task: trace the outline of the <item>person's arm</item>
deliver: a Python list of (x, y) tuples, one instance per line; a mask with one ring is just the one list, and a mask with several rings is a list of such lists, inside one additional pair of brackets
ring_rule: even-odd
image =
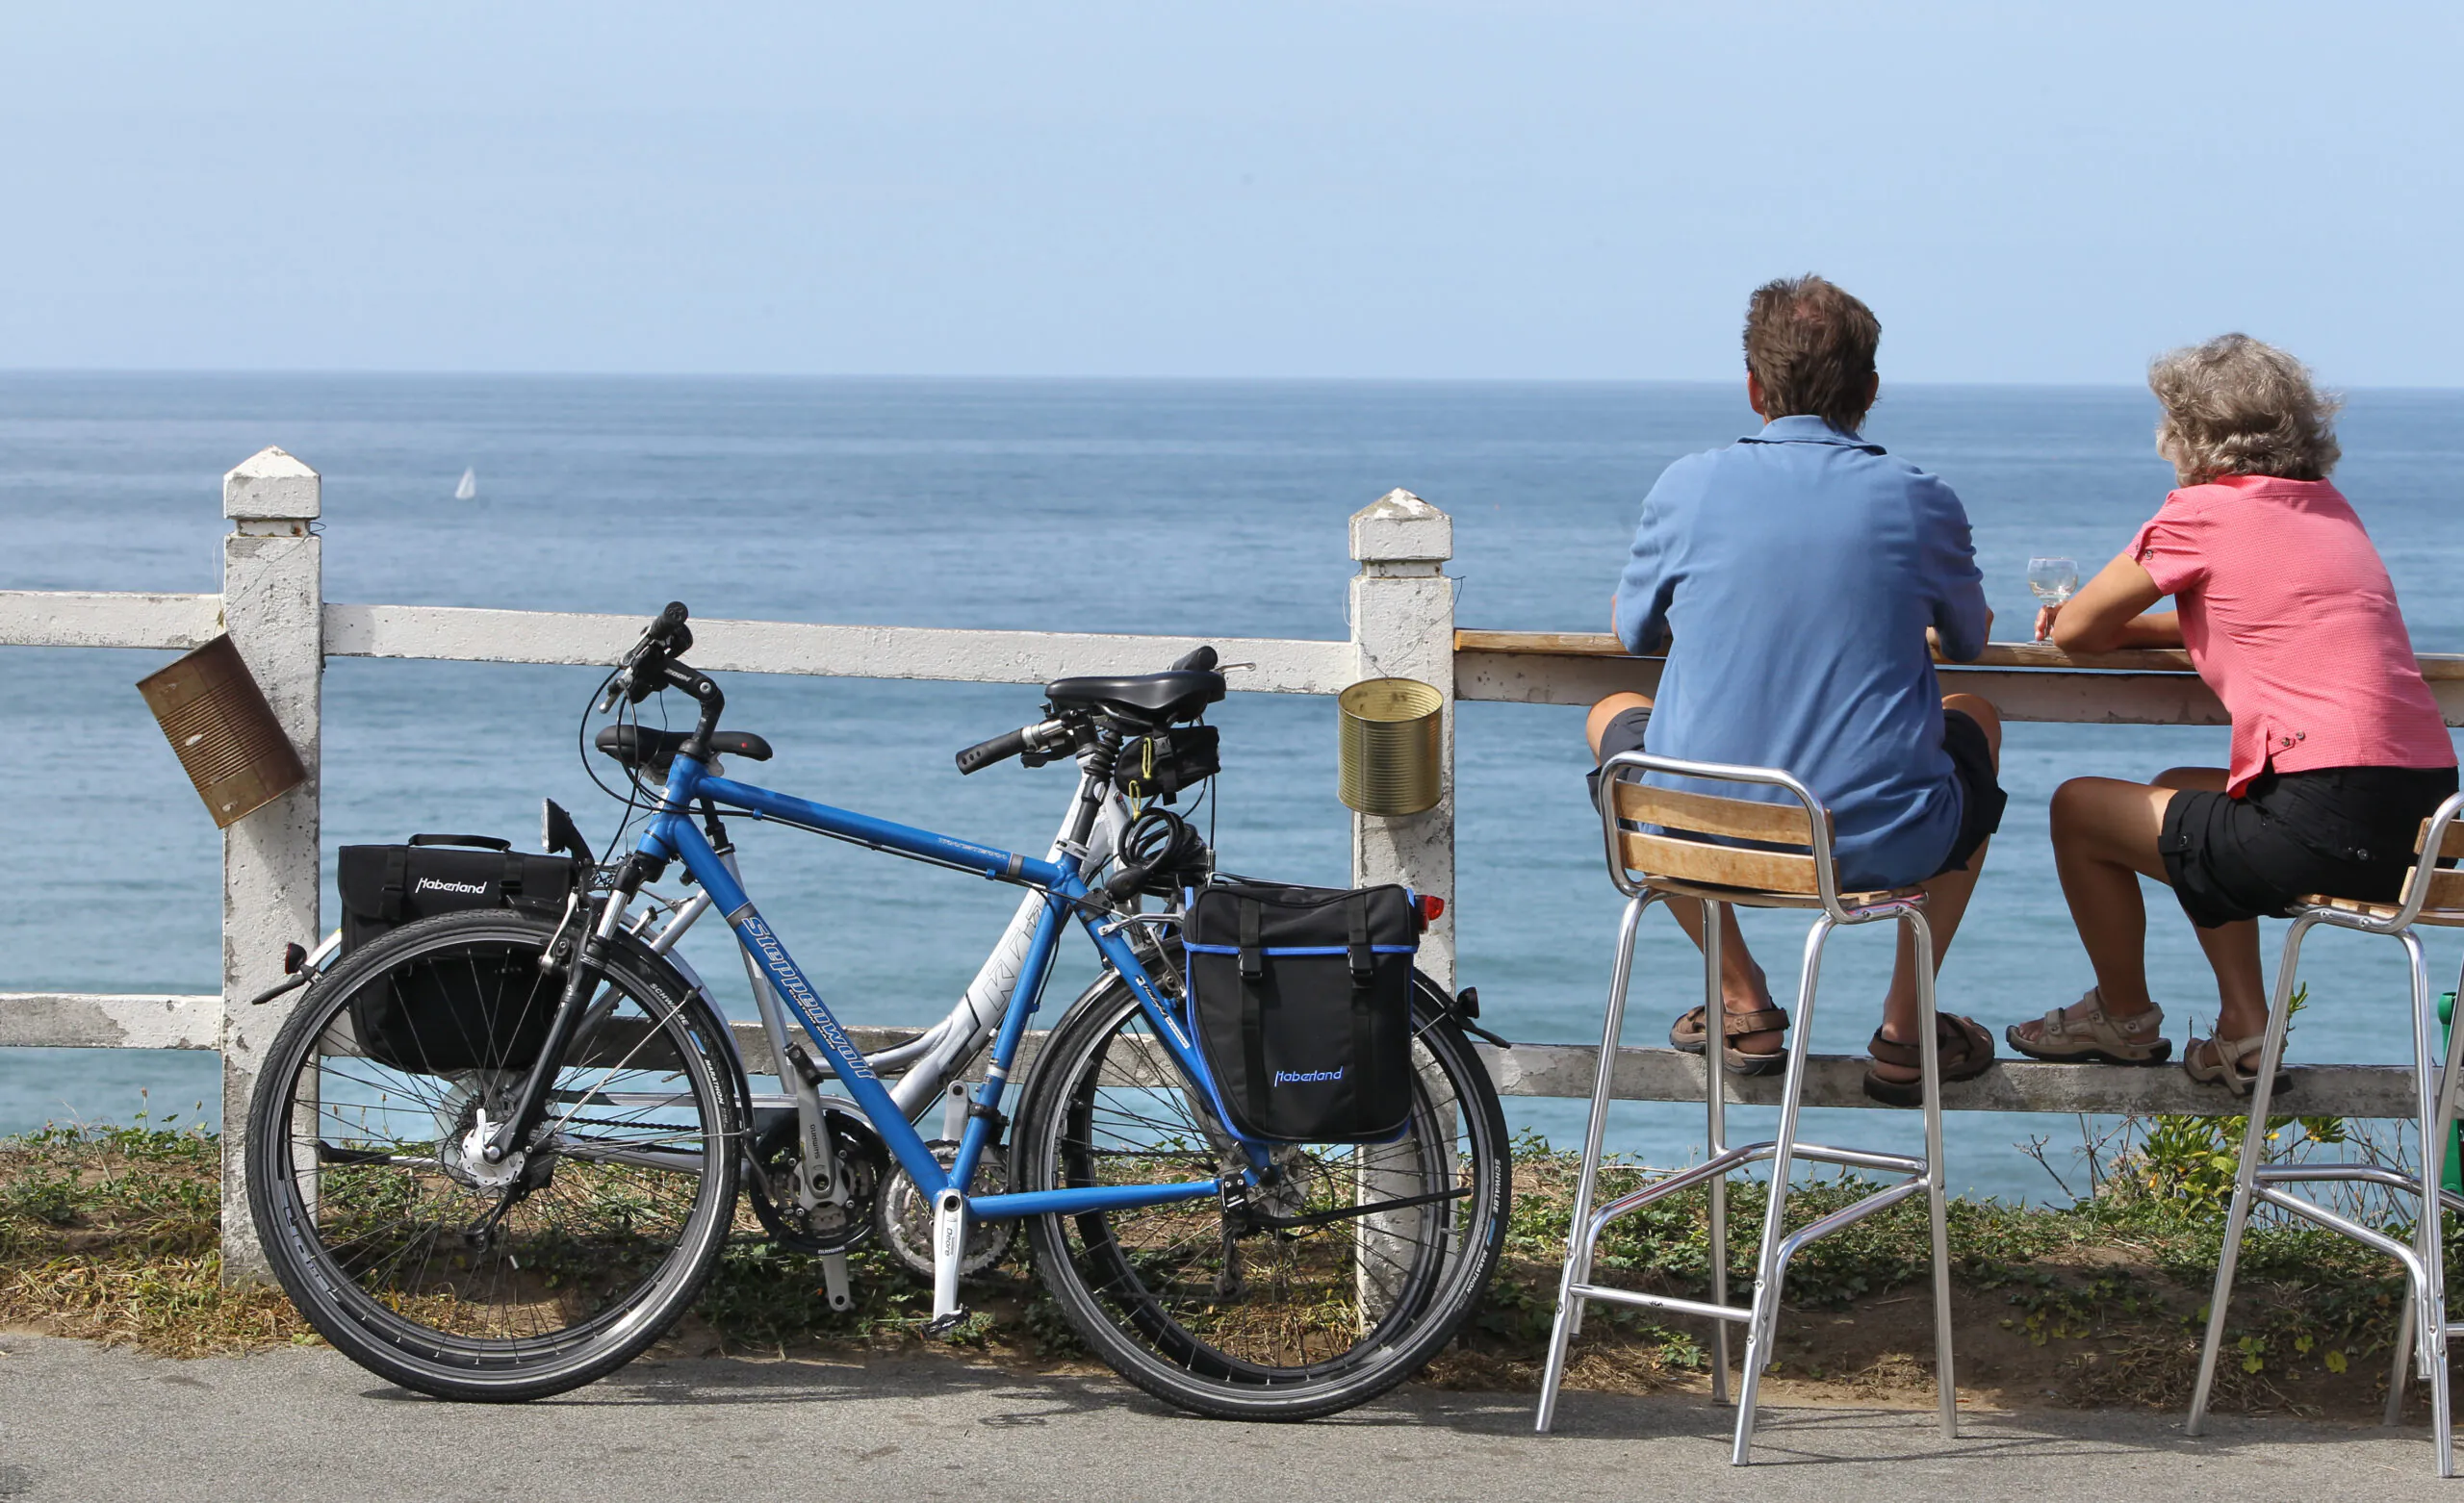
[(2038, 635), (2067, 652), (2088, 653), (2137, 648), (2181, 647), (2183, 639), (2176, 612), (2148, 613), (2146, 609), (2167, 595), (2140, 561), (2127, 553), (2116, 557), (2066, 604), (2042, 608), (2038, 617)]
[(1640, 654), (1664, 650), (1671, 635), (1666, 614), (1674, 592), (1670, 556), (1674, 543), (1656, 485), (1652, 495), (1647, 497), (1629, 558), (1612, 599), (1611, 629), (1629, 653)]
[(1969, 662), (1980, 656), (1988, 641), (1992, 618), (1973, 553), (1972, 531), (1962, 502), (1948, 485), (1929, 475), (1922, 478), (1931, 494), (1926, 498), (1923, 542), (1934, 599), (1929, 636), (1931, 645), (1949, 661)]
[[(1927, 645), (1935, 653), (1948, 657), (1942, 646), (1942, 640), (1937, 627), (1929, 625), (1926, 630)], [(1991, 625), (1995, 615), (1989, 606), (1986, 611), (1984, 637), (1989, 643)], [(1971, 654), (1967, 659), (1952, 659), (1958, 661), (1973, 661), (1976, 654)]]

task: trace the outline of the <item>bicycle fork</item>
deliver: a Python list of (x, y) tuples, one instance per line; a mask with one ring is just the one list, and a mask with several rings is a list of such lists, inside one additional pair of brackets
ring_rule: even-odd
[(578, 1032), (598, 977), (603, 975), (614, 940), (629, 905), (649, 874), (644, 857), (636, 853), (628, 856), (595, 926), (586, 933), (569, 960), (562, 1000), (537, 1056), (526, 1073), (504, 1120), (488, 1133), (479, 1146), (481, 1159), (490, 1165), (499, 1164), (526, 1145), (544, 1118), (554, 1077)]

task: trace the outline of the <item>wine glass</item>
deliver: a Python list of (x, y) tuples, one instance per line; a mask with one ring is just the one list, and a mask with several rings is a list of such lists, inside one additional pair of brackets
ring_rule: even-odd
[(2031, 592), (2046, 606), (2057, 607), (2066, 602), (2076, 591), (2078, 582), (2077, 563), (2074, 559), (2064, 557), (2033, 557), (2028, 561), (2027, 581)]

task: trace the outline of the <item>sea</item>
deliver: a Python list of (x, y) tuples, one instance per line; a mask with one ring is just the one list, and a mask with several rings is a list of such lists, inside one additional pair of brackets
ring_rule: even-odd
[[(25, 373), (0, 373), (0, 589), (214, 591), (218, 587), (221, 472), (274, 444), (321, 472), (327, 599), (642, 614), (679, 599), (700, 616), (860, 624), (1219, 636), (1345, 637), (1348, 515), (1399, 486), (1452, 514), (1459, 624), (1492, 629), (1599, 631), (1642, 497), (1668, 462), (1755, 429), (1739, 385)], [(9, 648), (0, 660), (16, 788), (0, 815), (10, 853), (0, 913), (0, 990), (211, 992), (218, 983), (218, 833), (132, 686), (170, 653)], [(545, 797), (605, 840), (623, 815), (586, 770), (578, 738), (599, 670), (337, 658), (324, 677), (324, 842), (332, 847), (444, 830), (533, 839)], [(1584, 792), (1579, 709), (1466, 702), (1459, 716), (1457, 928), (1462, 982), (1478, 986), (1486, 1025), (1519, 1041), (1597, 1040), (1618, 910)], [(2030, 556), (2070, 555), (2092, 573), (2163, 500), (2171, 473), (2152, 451), (2153, 401), (2138, 388), (1886, 387), (1867, 436), (1951, 482), (1965, 501), (2002, 641), (2028, 634)], [(1068, 795), (1066, 767), (958, 776), (951, 753), (1036, 715), (1032, 687), (731, 675), (727, 723), (769, 737), (771, 786), (997, 845), (1040, 852)], [(844, 1021), (919, 1025), (946, 1011), (1009, 914), (1009, 890), (805, 835), (744, 826), (748, 884)], [(2092, 979), (2061, 900), (2046, 841), (2046, 801), (2061, 779), (2224, 761), (2223, 729), (2012, 724), (2004, 749), (2010, 809), (1940, 981), (1943, 1004), (1999, 1028), (2076, 999)], [(2386, 557), (2420, 650), (2464, 651), (2464, 390), (2349, 393), (2337, 476)], [(1201, 811), (1228, 869), (1305, 883), (1346, 879), (1348, 820), (1337, 799), (1331, 701), (1238, 692), (1218, 709), (1225, 767)], [(0, 1134), (71, 1121), (218, 1124), (217, 1058), (204, 1053), (0, 1049)], [(2298, 1060), (2399, 1062), (2409, 1049), (2396, 946), (2327, 933), (2312, 941)], [(2056, 1202), (2086, 1188), (2082, 1142), (2110, 1124), (1980, 1112), (1953, 1119), (1951, 1177), (1970, 1193)], [(1877, 1022), (1890, 942), (1879, 929), (1834, 941), (1814, 1027), (1817, 1049), (1856, 1054)], [(2169, 895), (2149, 886), (2151, 981), (2176, 1041), (2214, 1014), (2214, 984)], [(1655, 916), (1641, 947), (1627, 1041), (1653, 1044), (1700, 993), (1699, 961), (1672, 925)], [(1623, 1103), (1611, 1114), (1611, 1148), (1656, 1164), (1700, 1154), (1700, 1106)], [(1813, 1134), (1885, 1148), (1917, 1141), (1914, 1113), (1814, 1111)], [(1563, 1145), (1579, 1141), (1581, 1102), (1510, 1100), (1512, 1125)], [(738, 1016), (751, 1005), (719, 925), (686, 949)], [(1802, 918), (1751, 914), (1746, 931), (1776, 978), (1791, 974)], [(1051, 983), (1055, 1007), (1093, 974), (1083, 952)], [(2442, 989), (2457, 974), (2458, 943), (2430, 936)]]

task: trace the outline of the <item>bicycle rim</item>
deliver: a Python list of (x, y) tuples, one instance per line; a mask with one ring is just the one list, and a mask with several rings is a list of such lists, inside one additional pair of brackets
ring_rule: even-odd
[[(1082, 1337), (1122, 1375), (1162, 1399), (1205, 1414), (1300, 1419), (1349, 1408), (1404, 1380), (1446, 1343), (1485, 1286), (1500, 1250), (1507, 1192), (1502, 1118), (1486, 1077), (1457, 1033), (1424, 1015), (1415, 1047), (1417, 1083), (1411, 1123), (1394, 1143), (1293, 1145), (1275, 1151), (1281, 1183), (1252, 1197), (1249, 1218), (1229, 1218), (1219, 1200), (1036, 1219), (1029, 1224), (1040, 1273)], [(1212, 1178), (1240, 1162), (1198, 1090), (1185, 1079), (1126, 989), (1116, 981), (1075, 1010), (1055, 1033), (1019, 1114), (1020, 1187), (1045, 1188)], [(1282, 1228), (1258, 1225), (1425, 1197), (1424, 1204)]]
[(346, 960), (303, 1002), (270, 1052), (251, 1110), (250, 1199), (266, 1255), (300, 1311), (337, 1347), (389, 1380), (454, 1399), (529, 1399), (603, 1376), (650, 1345), (686, 1306), (716, 1262), (733, 1210), (738, 1145), (733, 1083), (721, 1025), (668, 968), (620, 951), (598, 984), (589, 1028), (553, 1079), (546, 1123), (519, 1162), (485, 1163), (482, 1120), (500, 1122), (561, 998), (564, 977), (536, 965), (552, 927), (509, 915), (461, 914), (407, 926)]

